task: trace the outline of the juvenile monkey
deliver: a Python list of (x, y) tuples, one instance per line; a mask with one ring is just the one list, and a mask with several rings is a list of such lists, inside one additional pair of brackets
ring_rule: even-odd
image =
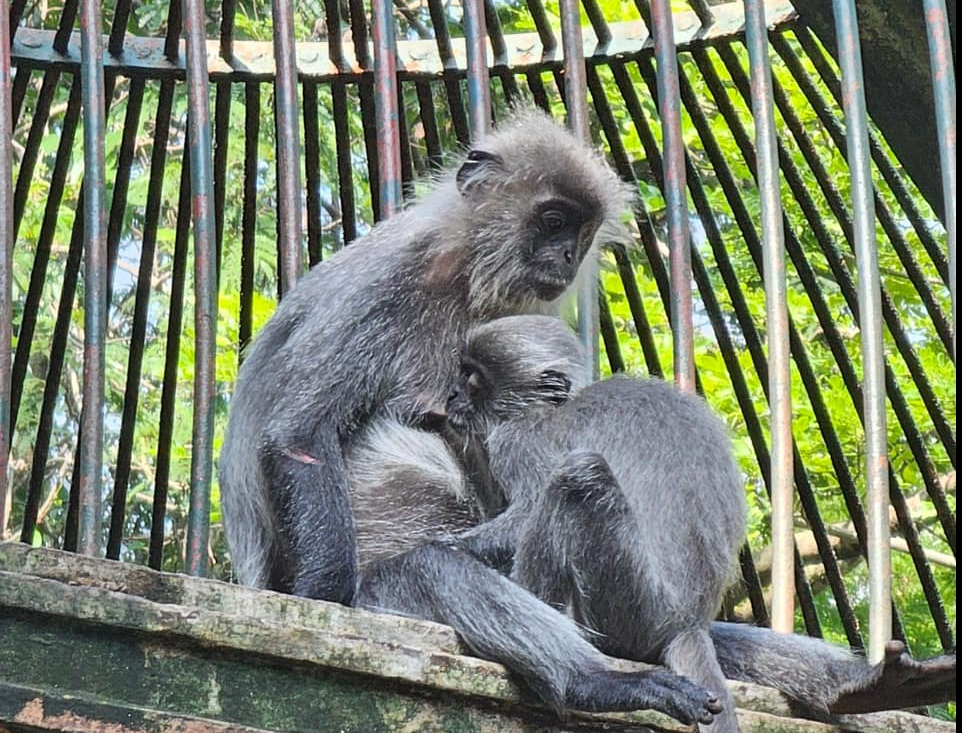
[(482, 440), (490, 460), (491, 479), (505, 494), (507, 509), (498, 517), (462, 535), (459, 545), (493, 566), (508, 570), (511, 578), (553, 606), (569, 609), (576, 621), (596, 633), (593, 642), (608, 655), (661, 664), (708, 688), (724, 706), (710, 729), (716, 733), (737, 733), (738, 725), (725, 677), (776, 687), (811, 713), (824, 714), (841, 694), (866, 687), (880, 677), (884, 665), (872, 667), (846, 651), (819, 640), (738, 624), (713, 622), (745, 537), (746, 508), (742, 483), (725, 428), (699, 396), (683, 394), (664, 380), (615, 376), (580, 389), (581, 348), (573, 333), (557, 318), (533, 315), (505, 317), (469, 330), (458, 379), (448, 401), (448, 420), (459, 429)]
[[(528, 111), (481, 141), (416, 204), (373, 228), (370, 233), (317, 266), (287, 294), (246, 355), (236, 383), (219, 469), (225, 525), (233, 566), (241, 583), (321, 599), (411, 615), (450, 624), (476, 653), (504, 663), (553, 706), (597, 710), (659, 709), (684, 721), (710, 721), (719, 705), (704, 689), (666, 671), (626, 674), (610, 669), (603, 655), (583, 639), (574, 623), (474, 557), (430, 539), (440, 532), (459, 530), (496, 508), (468, 482), (451, 483), (447, 448), (419, 428), (444, 400), (457, 372), (459, 350), (466, 330), (474, 324), (509, 314), (550, 311), (573, 282), (585, 256), (601, 232), (618, 226), (628, 202), (625, 187), (599, 156), (544, 115)], [(432, 480), (413, 485), (403, 465), (384, 462), (372, 470), (364, 457), (407, 442), (416, 465), (433, 464)]]

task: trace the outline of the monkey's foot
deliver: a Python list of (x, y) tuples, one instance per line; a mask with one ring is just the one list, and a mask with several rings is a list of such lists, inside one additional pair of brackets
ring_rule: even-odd
[(656, 669), (639, 672), (621, 672), (609, 670), (584, 672), (569, 684), (565, 702), (569, 707), (590, 712), (610, 712), (649, 709), (664, 713), (686, 724), (700, 723), (709, 724), (723, 708), (717, 698), (704, 688), (667, 670)]
[(832, 713), (858, 713), (894, 709), (914, 708), (956, 699), (956, 654), (952, 653), (920, 661), (915, 659), (907, 652), (903, 643), (893, 639), (886, 644), (884, 660), (874, 667), (872, 675), (842, 691), (838, 698), (830, 707)]

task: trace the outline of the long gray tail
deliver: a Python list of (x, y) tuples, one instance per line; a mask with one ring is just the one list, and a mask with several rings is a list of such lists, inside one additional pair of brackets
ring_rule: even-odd
[(714, 622), (710, 628), (710, 634), (721, 669), (728, 678), (763, 685), (777, 689), (810, 713), (817, 715), (827, 715), (830, 707), (842, 694), (863, 688), (873, 683), (881, 672), (881, 666), (871, 666), (863, 659), (842, 648), (819, 639), (796, 634), (779, 633), (767, 628), (724, 622)]
[(709, 727), (701, 726), (700, 730), (712, 733), (739, 733), (734, 701), (727, 687), (722, 669), (716, 656), (716, 652), (708, 632), (702, 628), (695, 628), (681, 633), (672, 640), (664, 656), (666, 665), (676, 673), (684, 676), (705, 687), (716, 696), (723, 706), (723, 710)]

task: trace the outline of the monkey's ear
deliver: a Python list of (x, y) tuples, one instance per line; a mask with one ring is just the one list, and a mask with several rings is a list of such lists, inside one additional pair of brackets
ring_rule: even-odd
[(503, 161), (501, 157), (493, 153), (477, 149), (469, 151), (466, 160), (456, 174), (456, 180), (459, 192), (465, 194), (485, 181), (491, 173), (503, 166)]
[(542, 400), (550, 404), (561, 404), (565, 402), (570, 398), (572, 383), (568, 376), (561, 372), (554, 370), (546, 370), (541, 372), (538, 378), (538, 391)]

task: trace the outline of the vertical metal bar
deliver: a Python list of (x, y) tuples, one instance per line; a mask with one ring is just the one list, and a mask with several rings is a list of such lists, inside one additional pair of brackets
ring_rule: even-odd
[(771, 621), (773, 630), (789, 633), (794, 630), (794, 573), (793, 472), (791, 380), (783, 220), (779, 185), (779, 167), (773, 106), (773, 95), (764, 0), (745, 0), (746, 42), (750, 63), (752, 109), (755, 129), (757, 164), (763, 246), (763, 269), (765, 290), (768, 357), (768, 381), (771, 421), (771, 433), (772, 573), (772, 600)]
[(956, 93), (954, 63), (945, 0), (923, 0), (932, 74), (942, 182), (945, 211), (951, 300), (953, 318), (952, 339), (953, 359), (956, 351), (955, 327), (956, 289), (956, 220), (957, 212), (956, 195), (957, 189), (956, 166)]
[(680, 96), (670, 0), (652, 0), (651, 10), (657, 67), (657, 82), (666, 174), (665, 194), (669, 234), (671, 294), (671, 323), (674, 336), (674, 376), (677, 386), (684, 391), (691, 392), (695, 390), (691, 277), (691, 260), (683, 142), (681, 132)]
[(101, 476), (103, 460), (103, 420), (107, 273), (105, 176), (104, 169), (105, 89), (103, 67), (103, 45), (100, 7), (98, 0), (83, 0), (80, 16), (81, 36), (81, 70), (84, 142), (84, 171), (85, 193), (83, 213), (84, 223), (84, 337), (83, 404), (81, 419), (81, 445), (79, 539), (79, 551), (87, 556), (99, 553), (101, 542)]
[(372, 0), (372, 35), (374, 47), (375, 111), (377, 135), (378, 167), (380, 214), (385, 219), (400, 210), (402, 204), (401, 187), (401, 165), (398, 132), (398, 121), (396, 59), (396, 44), (391, 0)]
[(332, 85), (332, 111), (334, 118), (335, 141), (338, 177), (338, 191), (340, 207), (342, 238), (345, 245), (356, 239), (357, 233), (356, 209), (354, 195), (353, 168), (351, 157), (351, 145), (348, 115), (348, 101), (347, 86), (343, 81), (335, 80)]
[[(171, 271), (168, 324), (165, 348), (165, 363), (158, 430), (155, 481), (153, 498), (149, 558), (149, 567), (160, 570), (163, 564), (164, 532), (171, 460), (172, 439), (177, 398), (177, 385), (181, 330), (183, 321), (184, 299), (188, 252), (190, 212), (189, 157), (185, 156), (182, 161), (173, 260)], [(163, 80), (161, 90), (162, 98), (165, 93), (164, 85), (171, 83), (170, 95), (173, 93), (173, 81)]]
[(279, 272), (281, 295), (290, 290), (301, 276), (303, 269), (301, 222), (302, 196), (297, 74), (294, 38), (292, 0), (273, 0), (273, 33), (276, 70), (274, 104), (277, 153), (278, 216), (277, 221), (281, 268)]
[(11, 429), (10, 418), (12, 319), (12, 255), (14, 243), (13, 224), (12, 149), (11, 145), (13, 129), (9, 12), (8, 0), (0, 0), (0, 540), (7, 537), (9, 515), (12, 502), (12, 487), (8, 481), (8, 465)]
[(875, 663), (883, 659), (885, 643), (891, 638), (892, 623), (891, 604), (891, 569), (888, 502), (889, 495), (881, 300), (874, 215), (873, 190), (869, 157), (867, 121), (857, 20), (854, 0), (833, 0), (846, 125), (848, 158), (852, 181), (854, 244), (858, 272), (859, 314), (863, 368), (863, 393), (866, 447), (866, 470), (869, 541), (869, 661)]
[(308, 264), (311, 268), (322, 259), (322, 242), (320, 184), (320, 139), (318, 113), (318, 83), (305, 80), (303, 87), (303, 111), (305, 146), (305, 160), (307, 231)]
[[(587, 85), (583, 39), (580, 17), (580, 7), (577, 0), (560, 0), (559, 8), (561, 17), (562, 45), (564, 58), (564, 94), (569, 127), (575, 136), (586, 142), (590, 142), (587, 106)], [(585, 366), (589, 380), (597, 379), (600, 372), (598, 286), (598, 268), (596, 255), (592, 252), (586, 258), (581, 269), (583, 279), (578, 292), (578, 330), (587, 360)]]
[(491, 123), (491, 105), (487, 56), (487, 34), (483, 0), (465, 0), (463, 4), (463, 20), (467, 57), (467, 75), (470, 125), (472, 140), (479, 140), (489, 131)]
[(220, 53), (223, 58), (230, 59), (233, 57), (233, 38), (236, 16), (236, 0), (223, 0), (220, 31)]
[(257, 204), (258, 150), (260, 134), (260, 114), (261, 108), (260, 85), (255, 81), (248, 81), (245, 85), (244, 165), (243, 195), (241, 233), (240, 300), (238, 357), (240, 361), (253, 335), (253, 305)]
[[(115, 467), (112, 506), (106, 552), (108, 558), (119, 559), (123, 536), (126, 503), (132, 460), (145, 340), (147, 331), (148, 311), (151, 289), (160, 192), (159, 185), (154, 185), (158, 172), (152, 164), (150, 182), (148, 186), (148, 211), (145, 216), (144, 236), (142, 240), (132, 325), (130, 334), (128, 360), (123, 406)], [(144, 78), (133, 78), (130, 83), (130, 92), (108, 226), (108, 258), (113, 263), (116, 259), (127, 200), (127, 193), (145, 86)], [(154, 155), (157, 151), (157, 138), (163, 135), (165, 149), (170, 110), (168, 94), (166, 100), (162, 98), (158, 104), (158, 117), (162, 115), (165, 100), (167, 123), (158, 120), (155, 130)]]
[(186, 71), (188, 91), (188, 132), (190, 143), (190, 165), (193, 221), (194, 226), (195, 348), (190, 504), (188, 517), (186, 571), (193, 576), (205, 575), (208, 552), (210, 495), (212, 475), (213, 411), (217, 298), (216, 247), (212, 209), (213, 195), (209, 86), (206, 53), (205, 9), (202, 0), (183, 0), (186, 43)]

